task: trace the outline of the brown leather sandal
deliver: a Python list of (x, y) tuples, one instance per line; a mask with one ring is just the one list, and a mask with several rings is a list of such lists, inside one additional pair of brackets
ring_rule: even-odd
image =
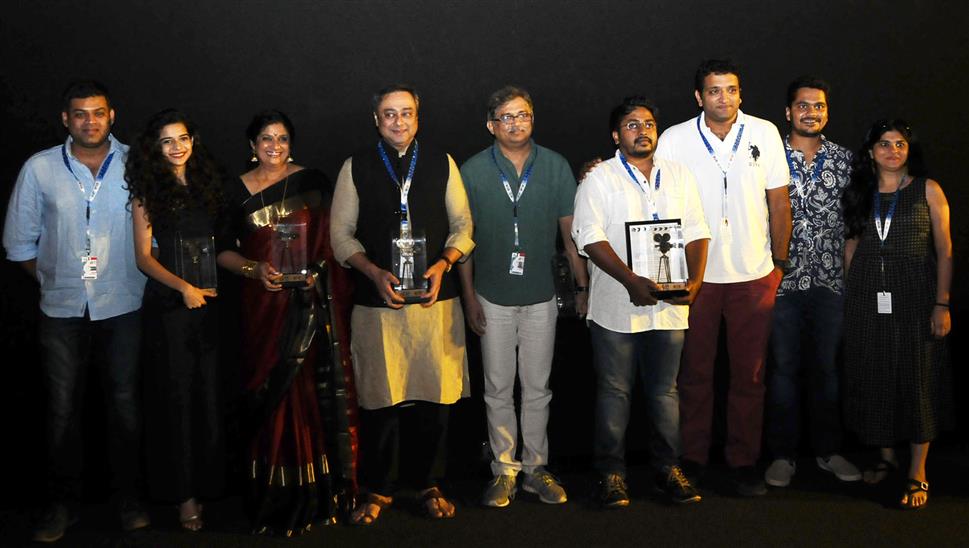
[[(454, 517), (455, 513), (455, 506), (452, 501), (446, 498), (438, 487), (432, 487), (422, 492), (419, 500), (422, 512), (424, 516), (430, 519), (450, 519)], [(430, 504), (432, 500), (439, 500), (436, 504), (438, 513), (436, 515), (432, 510)], [(450, 513), (442, 508), (441, 500), (451, 508)]]
[[(351, 515), (351, 524), (359, 526), (370, 526), (376, 521), (386, 508), (392, 505), (393, 498), (380, 495), (373, 493), (367, 493), (364, 499), (354, 510)], [(368, 506), (373, 506), (377, 508), (376, 514)], [(357, 512), (363, 507), (363, 512), (359, 514)]]

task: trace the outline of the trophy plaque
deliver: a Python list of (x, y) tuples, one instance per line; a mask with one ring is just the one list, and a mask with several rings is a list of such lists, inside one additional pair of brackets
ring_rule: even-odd
[(272, 264), (282, 275), (276, 283), (288, 288), (305, 286), (308, 272), (307, 265), (307, 225), (305, 221), (285, 222), (274, 225), (271, 244)]
[(554, 255), (551, 262), (555, 292), (556, 304), (558, 311), (558, 316), (564, 318), (574, 318), (578, 317), (576, 306), (574, 277), (569, 263), (564, 253), (559, 252)]
[(400, 283), (393, 286), (394, 291), (402, 296), (405, 304), (411, 304), (427, 302), (429, 298), (421, 296), (427, 292), (429, 285), (428, 280), (424, 279), (423, 275), (427, 268), (426, 247), (426, 237), (422, 231), (411, 231), (407, 222), (402, 222), (400, 234), (392, 239), (391, 247), (392, 259), (392, 272), (398, 279)]
[(176, 233), (176, 275), (190, 284), (201, 289), (217, 289), (216, 255), (214, 236), (190, 237), (183, 237), (180, 233)]
[(633, 222), (626, 222), (627, 265), (638, 275), (652, 280), (660, 289), (652, 293), (661, 300), (688, 295), (687, 283), (688, 275), (681, 221), (677, 219), (661, 220)]

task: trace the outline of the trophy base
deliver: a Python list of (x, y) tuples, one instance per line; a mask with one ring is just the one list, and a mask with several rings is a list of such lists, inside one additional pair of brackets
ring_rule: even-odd
[(306, 286), (306, 273), (293, 273), (291, 274), (283, 274), (276, 283), (280, 285), (284, 288), (298, 288)]
[(689, 293), (686, 282), (675, 282), (673, 283), (658, 283), (657, 285), (659, 289), (657, 291), (653, 291), (652, 294), (659, 300), (665, 300), (689, 295)]
[(417, 304), (429, 302), (429, 298), (422, 295), (428, 290), (419, 288), (417, 289), (396, 289), (395, 292), (404, 298), (404, 304)]

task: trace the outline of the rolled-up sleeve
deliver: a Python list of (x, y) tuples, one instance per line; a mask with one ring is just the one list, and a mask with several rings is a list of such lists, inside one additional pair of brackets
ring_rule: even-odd
[(459, 170), (453, 159), (448, 154), (449, 174), (445, 195), (445, 202), (449, 223), (449, 234), (445, 243), (445, 247), (452, 247), (462, 252), (462, 261), (466, 259), (475, 245), (472, 239), (473, 229), (472, 218), (467, 193)]
[(680, 171), (684, 199), (683, 208), (683, 236), (686, 243), (702, 239), (711, 239), (711, 233), (707, 223), (700, 199), (698, 187), (694, 176), (688, 168), (682, 167)]
[(3, 244), (6, 251), (8, 260), (20, 262), (36, 259), (38, 254), (38, 242), (42, 229), (42, 193), (38, 185), (37, 179), (29, 162), (22, 169), (18, 177), (8, 205), (3, 236)]
[(366, 253), (364, 246), (355, 236), (359, 210), (359, 199), (352, 176), (352, 158), (348, 158), (344, 163), (339, 173), (335, 187), (331, 208), (330, 225), (330, 238), (335, 258), (343, 267), (349, 267), (347, 260), (356, 253)]
[(588, 256), (584, 250), (585, 246), (602, 241), (609, 241), (606, 229), (608, 222), (604, 208), (607, 204), (602, 191), (604, 169), (608, 168), (601, 163), (587, 175), (579, 185), (575, 197), (575, 203), (572, 226), (572, 236), (580, 255)]

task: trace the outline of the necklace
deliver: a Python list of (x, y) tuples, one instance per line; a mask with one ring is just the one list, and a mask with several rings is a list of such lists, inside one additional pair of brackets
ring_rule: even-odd
[[(279, 207), (273, 207), (270, 211), (269, 215), (270, 225), (271, 227), (275, 227), (278, 223), (279, 219)], [(288, 190), (288, 182), (289, 176), (288, 174), (284, 180), (284, 188), (282, 197), (280, 201), (280, 204), (285, 201)], [(263, 209), (267, 208), (266, 207), (263, 194), (267, 187), (259, 192), (260, 200)]]

